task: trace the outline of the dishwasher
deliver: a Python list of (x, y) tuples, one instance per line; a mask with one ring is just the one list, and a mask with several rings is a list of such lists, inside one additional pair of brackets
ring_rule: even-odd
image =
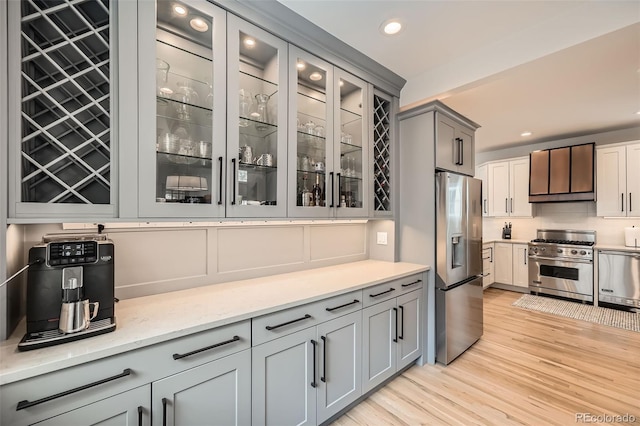
[(598, 268), (599, 302), (604, 302), (627, 307), (635, 311), (640, 311), (640, 252), (611, 251), (605, 250), (599, 251)]

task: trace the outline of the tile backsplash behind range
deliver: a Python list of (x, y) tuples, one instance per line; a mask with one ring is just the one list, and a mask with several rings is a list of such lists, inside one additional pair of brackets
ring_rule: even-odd
[(512, 239), (519, 240), (530, 240), (535, 238), (536, 229), (562, 229), (595, 230), (597, 244), (624, 245), (624, 228), (631, 226), (640, 226), (640, 218), (604, 218), (596, 216), (596, 202), (569, 202), (565, 203), (543, 203), (534, 205), (534, 218), (515, 218), (507, 217), (483, 218), (483, 240), (493, 240), (501, 238), (501, 232), (505, 222), (511, 222), (513, 226), (512, 231)]

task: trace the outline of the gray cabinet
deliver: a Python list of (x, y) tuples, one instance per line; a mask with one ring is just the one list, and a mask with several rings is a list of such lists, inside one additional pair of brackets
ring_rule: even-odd
[(316, 328), (311, 327), (274, 340), (252, 348), (252, 425), (316, 425), (316, 387), (319, 379), (317, 375), (317, 353)]
[(45, 426), (66, 426), (78, 424), (97, 426), (117, 426), (130, 425), (147, 426), (151, 424), (150, 400), (151, 394), (149, 384), (116, 395), (42, 421), (34, 424)]
[(152, 383), (151, 390), (153, 397), (153, 425), (248, 425), (251, 420), (251, 350), (247, 349), (240, 352), (185, 371)]
[(392, 376), (398, 371), (415, 361), (422, 353), (422, 325), (421, 321), (422, 299), (422, 290), (419, 289), (368, 307), (363, 310), (363, 356), (362, 369), (363, 393), (368, 392)]
[(356, 400), (361, 394), (361, 370), (360, 366), (362, 347), (362, 312), (358, 311), (321, 324), (317, 328), (317, 333), (319, 345), (319, 381), (317, 389), (317, 423), (320, 424)]
[(468, 127), (440, 112), (436, 112), (436, 142), (435, 146), (436, 152), (436, 168), (455, 172), (471, 176), (474, 176), (474, 160), (475, 156), (474, 137), (475, 130)]

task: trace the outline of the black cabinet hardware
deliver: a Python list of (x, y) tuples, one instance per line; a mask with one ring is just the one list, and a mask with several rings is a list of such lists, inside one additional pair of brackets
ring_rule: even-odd
[(339, 191), (337, 191), (339, 195), (338, 202), (336, 205), (337, 208), (341, 207), (340, 197), (341, 183), (341, 173), (336, 173), (337, 178), (338, 182), (338, 187), (337, 185), (338, 190)]
[(316, 378), (316, 353), (317, 341), (313, 340), (310, 341), (313, 347), (312, 349), (313, 351), (313, 376), (311, 384), (312, 387), (315, 388), (317, 387)]
[(281, 327), (295, 323), (307, 319), (311, 318), (313, 317), (309, 314), (305, 314), (304, 317), (299, 318), (283, 323), (273, 326), (266, 326), (265, 328), (270, 331)]
[(231, 162), (233, 167), (232, 166), (233, 181), (232, 179), (233, 184), (232, 189), (232, 199), (231, 204), (234, 205), (236, 204), (236, 181), (237, 177), (236, 164), (236, 159), (232, 158)]
[(141, 406), (138, 406), (137, 411), (138, 409), (138, 426), (142, 426), (143, 412), (143, 410)]
[(624, 193), (621, 193), (621, 211), (624, 212)]
[(330, 185), (331, 191), (331, 202), (330, 206), (331, 208), (335, 206), (334, 193), (335, 195), (334, 186), (334, 172), (331, 172), (329, 173), (331, 181)]
[(370, 297), (376, 297), (389, 293), (396, 290), (394, 289), (396, 288), (391, 288), (387, 290), (380, 293), (374, 294), (370, 294)]
[(221, 155), (218, 160), (219, 160), (219, 190), (218, 205), (222, 205), (223, 182), (223, 158)]
[(327, 349), (327, 340), (326, 336), (321, 336), (321, 338), (323, 342), (323, 370), (320, 379), (322, 382), (326, 383), (327, 379), (326, 378), (326, 369)]
[(398, 339), (403, 340), (404, 330), (404, 306), (400, 305), (399, 307), (400, 311), (400, 334), (398, 335)]
[(486, 214), (488, 213), (487, 208), (487, 199), (484, 199), (483, 201), (483, 205), (484, 213)]
[(505, 213), (508, 213), (508, 198), (505, 198)]
[(351, 302), (349, 302), (342, 305), (331, 308), (326, 308), (326, 311), (332, 312), (333, 311), (346, 307), (350, 306), (354, 304), (359, 303), (359, 300), (355, 299)]
[(629, 211), (630, 213), (632, 210), (632, 194), (630, 191), (628, 199)]
[(513, 213), (513, 198), (511, 198), (510, 201), (510, 212)]
[(523, 250), (524, 256), (524, 265), (527, 265), (527, 249), (525, 249)]
[(463, 165), (464, 163), (464, 146), (463, 139), (461, 138), (457, 138), (459, 146), (458, 152), (459, 154), (459, 160), (458, 165)]
[(166, 398), (162, 398), (163, 412), (163, 420), (162, 422), (163, 426), (166, 426), (167, 422), (167, 407), (168, 399)]
[(423, 281), (419, 279), (415, 281), (410, 283), (400, 285), (403, 287), (408, 287), (422, 282)]
[(218, 343), (199, 349), (183, 354), (176, 354), (178, 353), (173, 354), (173, 359), (176, 360), (191, 356), (205, 351), (235, 342), (240, 340), (239, 336), (236, 335), (232, 337), (234, 338)]
[(398, 342), (398, 309), (395, 307), (391, 309), (393, 309), (395, 316), (395, 337), (393, 338), (393, 342)]
[(85, 385), (65, 391), (61, 392), (57, 394), (46, 397), (33, 401), (25, 400), (18, 402), (16, 410), (17, 411), (28, 408), (47, 402), (85, 390), (102, 384), (128, 376), (132, 374), (132, 370), (128, 368), (125, 368), (122, 373)]

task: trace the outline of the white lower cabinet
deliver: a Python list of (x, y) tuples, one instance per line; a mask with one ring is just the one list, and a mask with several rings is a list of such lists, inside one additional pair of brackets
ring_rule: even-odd
[(253, 348), (252, 421), (253, 425), (315, 425), (323, 422), (357, 399), (361, 394), (359, 361), (361, 357), (361, 310), (259, 345)]
[(152, 383), (151, 390), (153, 397), (153, 425), (171, 426), (178, 425), (246, 425), (250, 424), (251, 408), (251, 349), (246, 349), (240, 352), (179, 373)]
[(495, 243), (495, 260), (494, 264), (495, 270), (495, 282), (503, 284), (513, 285), (517, 287), (528, 288), (528, 244), (506, 243)]
[(151, 394), (149, 384), (113, 396), (39, 422), (34, 424), (45, 426), (66, 426), (80, 424), (90, 426), (98, 425), (103, 426), (113, 426), (132, 425), (146, 426), (150, 424), (151, 414), (149, 409)]
[(519, 287), (528, 288), (528, 244), (513, 244), (512, 250), (513, 252), (513, 285)]
[(421, 303), (421, 289), (379, 303), (368, 307), (363, 310), (363, 359), (362, 366), (363, 394), (371, 390), (417, 359), (421, 354), (421, 323), (420, 319)]

